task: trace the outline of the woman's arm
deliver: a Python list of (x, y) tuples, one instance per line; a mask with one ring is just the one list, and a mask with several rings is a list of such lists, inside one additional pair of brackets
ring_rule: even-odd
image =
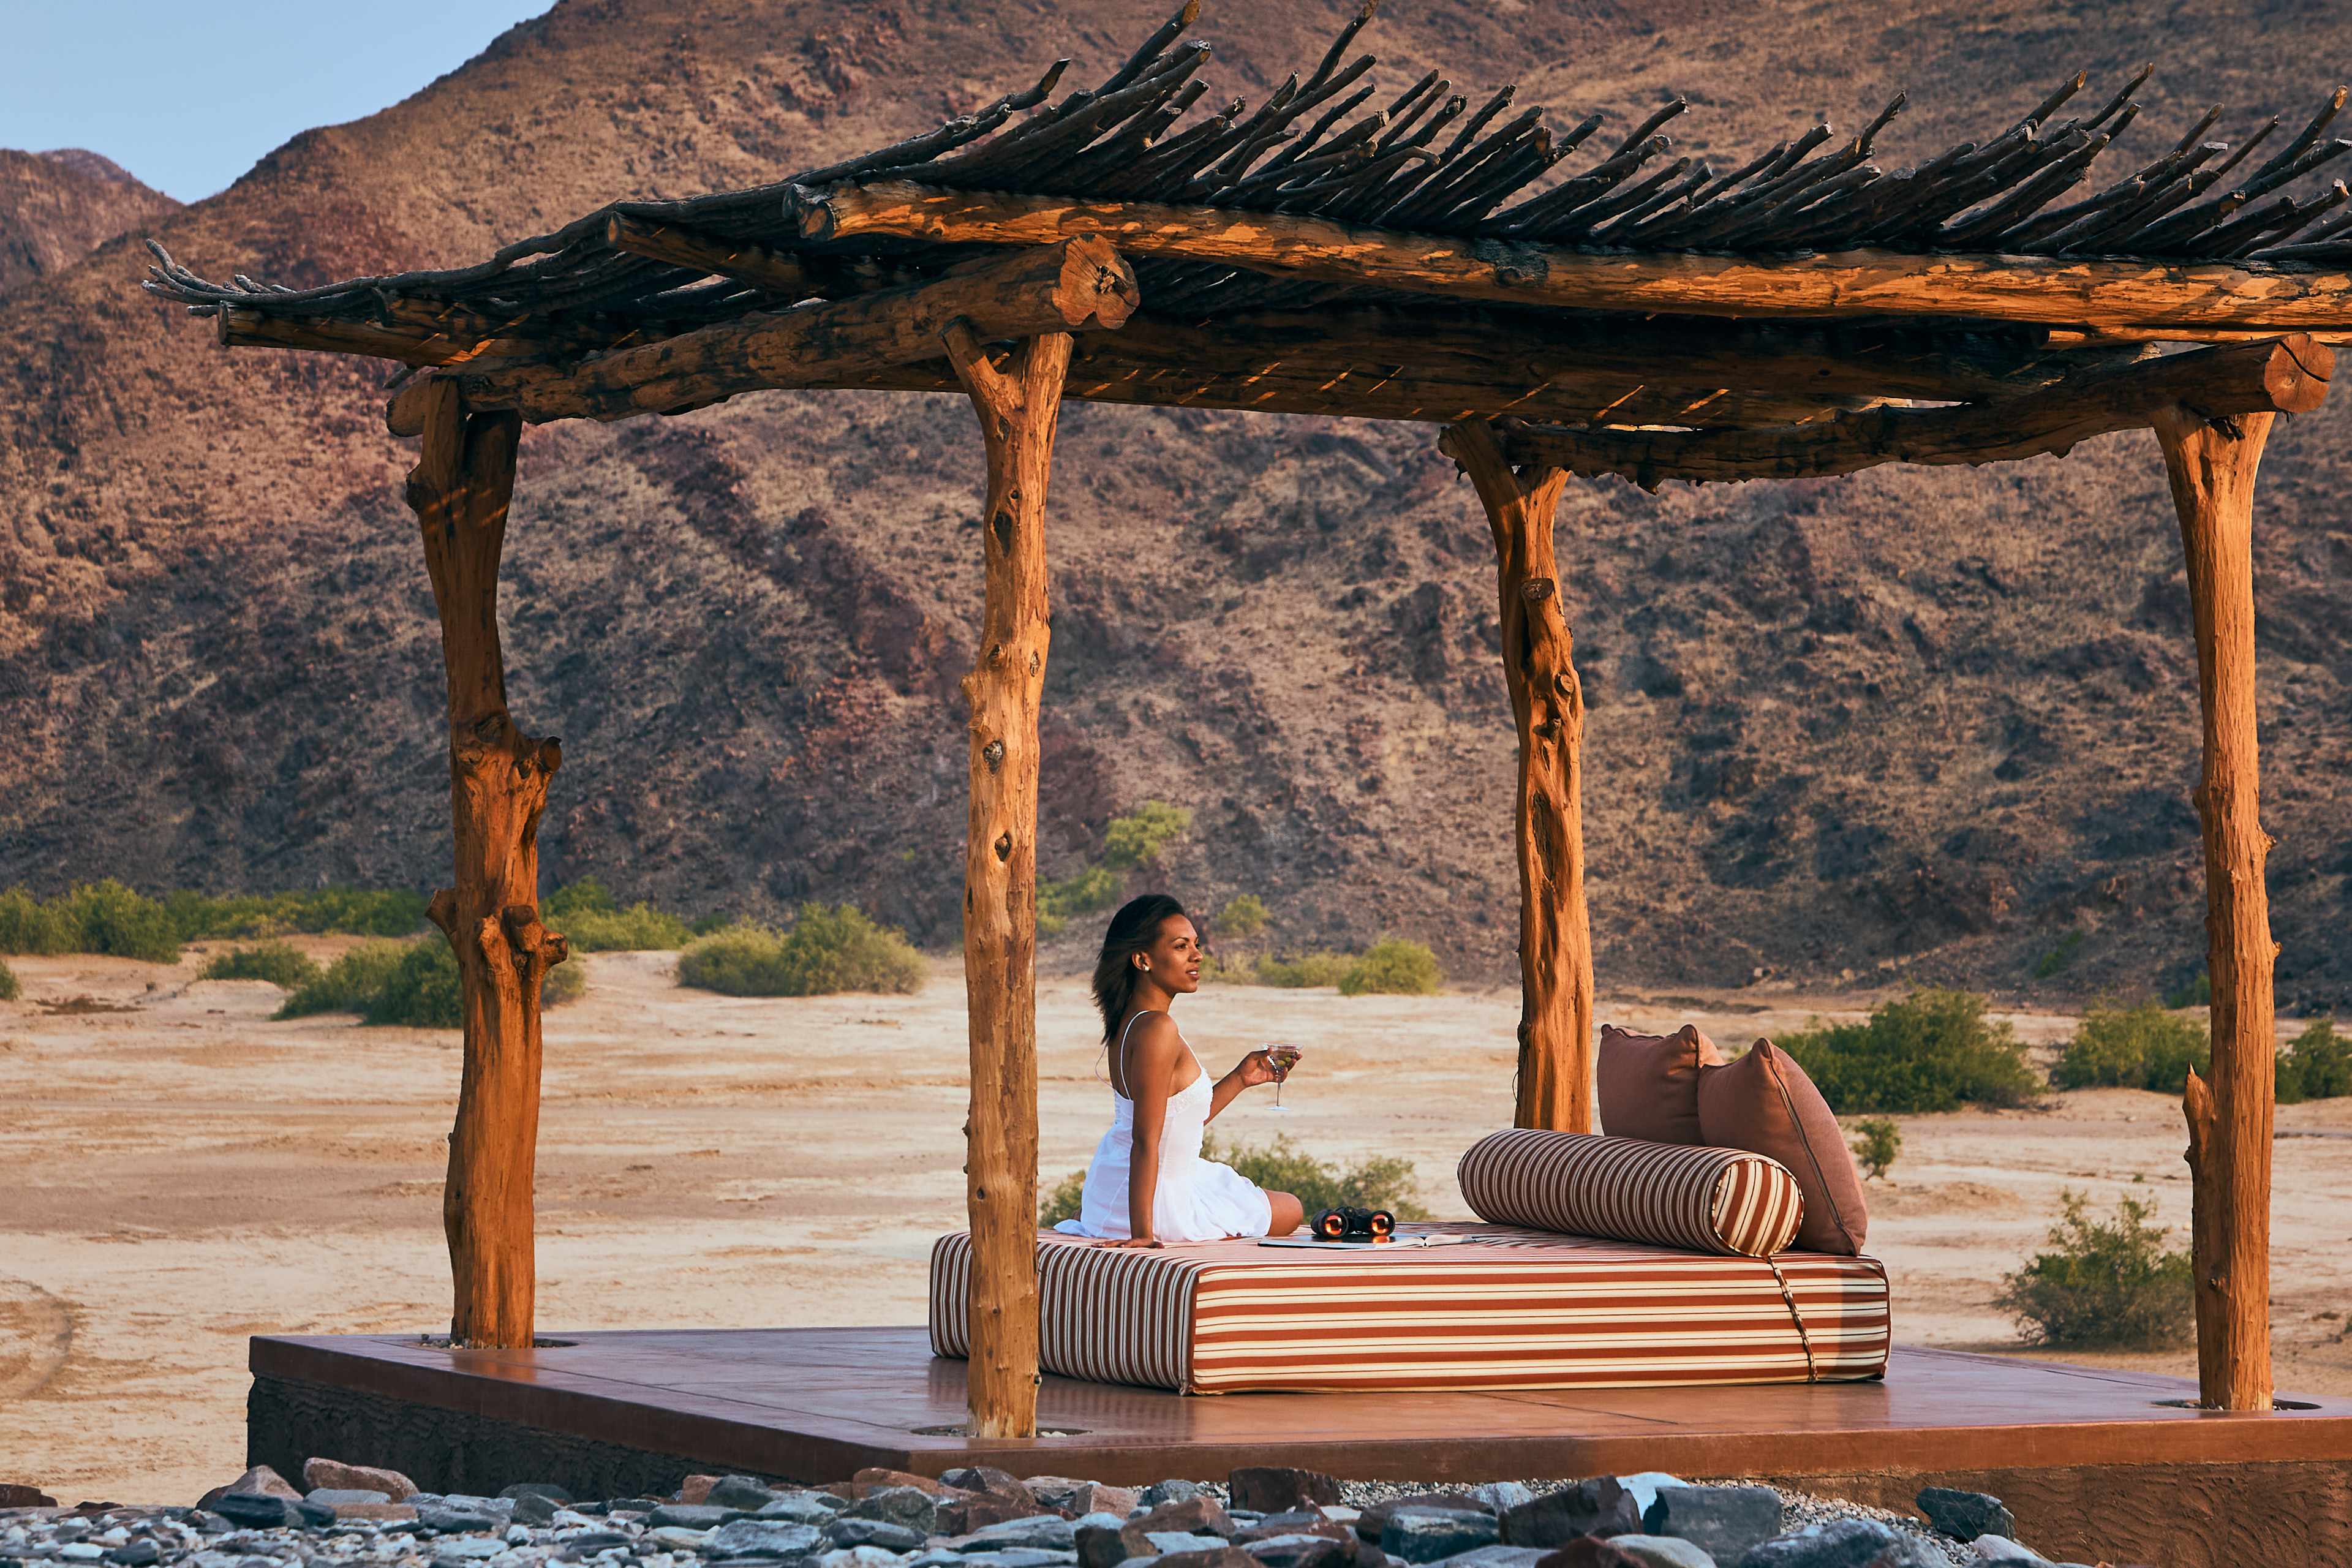
[(1156, 1247), (1154, 1208), (1160, 1147), (1168, 1100), (1180, 1052), (1180, 1035), (1173, 1022), (1161, 1014), (1135, 1025), (1124, 1070), (1129, 1095), (1135, 1107), (1129, 1169), (1129, 1239), (1107, 1243), (1111, 1246)]
[(1275, 1081), (1276, 1076), (1266, 1051), (1261, 1050), (1246, 1055), (1236, 1067), (1213, 1085), (1208, 1119), (1213, 1120), (1246, 1089)]

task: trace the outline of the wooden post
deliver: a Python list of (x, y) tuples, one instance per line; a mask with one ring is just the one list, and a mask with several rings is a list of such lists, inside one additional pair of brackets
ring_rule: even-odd
[(1039, 1307), (1035, 1270), (1037, 1131), (1034, 960), (1039, 716), (1049, 635), (1044, 516), (1058, 407), (1074, 341), (1067, 332), (1049, 332), (1024, 340), (1001, 369), (990, 360), (969, 324), (958, 320), (944, 333), (950, 357), (979, 415), (987, 457), (984, 620), (976, 664), (961, 683), (969, 711), (969, 805), (964, 922), (971, 1062), (966, 1192), (974, 1253), (970, 1303), (969, 1403), (974, 1436), (1034, 1436), (1038, 1379)]
[(2269, 1410), (2273, 1397), (2268, 1300), (2270, 1201), (2274, 1084), (2273, 943), (2268, 920), (2264, 867), (2271, 842), (2260, 825), (2252, 548), (2252, 494), (2273, 415), (2263, 412), (2216, 420), (2178, 405), (2154, 417), (2181, 528), (2197, 648), (2202, 713), (2202, 778), (2195, 796), (2201, 821), (2207, 886), (2211, 1040), (2210, 1083), (2190, 1073), (2185, 1099), (2193, 1194), (2192, 1237), (2201, 1403), (2231, 1410)]
[(1592, 964), (1585, 891), (1580, 805), (1580, 749), (1584, 710), (1558, 581), (1553, 539), (1557, 504), (1569, 475), (1559, 467), (1511, 467), (1488, 424), (1467, 421), (1449, 426), (1440, 444), (1471, 479), (1486, 508), (1497, 551), (1502, 659), (1518, 734), (1517, 847), (1521, 891), (1520, 956), (1523, 993), (1515, 1121), (1520, 1126), (1589, 1132), (1593, 1127)]
[(427, 397), (422, 458), (408, 479), (407, 499), (417, 517), (441, 624), (447, 691), (456, 884), (436, 893), (428, 910), (455, 952), (462, 984), (464, 1062), (442, 1206), (454, 1281), (453, 1343), (487, 1348), (528, 1348), (533, 1341), (535, 1281), (533, 1189), (541, 1048), (541, 984), (547, 968), (567, 957), (566, 942), (538, 921), (536, 834), (561, 743), (524, 736), (508, 716), (496, 589), (521, 422), (513, 413), (467, 416), (455, 385), (444, 385)]

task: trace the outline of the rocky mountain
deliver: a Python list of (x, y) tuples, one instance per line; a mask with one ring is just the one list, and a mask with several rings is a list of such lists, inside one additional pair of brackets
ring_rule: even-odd
[[(1560, 551), (1591, 708), (1587, 806), (1603, 984), (1950, 976), (1997, 986), (2139, 993), (2192, 971), (2202, 952), (2194, 664), (2175, 527), (2153, 438), (2119, 435), (2055, 462), (1706, 489), (1578, 482), (1562, 509)], [(215, 349), (208, 328), (142, 294), (135, 233), (0, 302), (0, 884), (118, 875), (148, 887), (439, 881), (448, 854), (435, 619), (399, 482), (412, 453), (381, 432), (381, 367), (320, 356)], [(947, 396), (766, 394), (683, 418), (527, 434), (503, 604), (517, 715), (566, 742), (543, 842), (549, 869), (687, 908), (772, 912), (810, 897), (854, 899), (936, 946), (955, 944), (962, 826), (961, 674), (978, 624), (981, 453), (969, 407)], [(1512, 970), (1511, 735), (1496, 658), (1491, 552), (1475, 502), (1421, 426), (1070, 405), (1053, 496), (1055, 612), (1044, 790), (1047, 874), (1083, 865), (1111, 814), (1156, 797), (1194, 809), (1163, 879), (1200, 906), (1257, 891), (1291, 944), (1339, 945), (1395, 932), (1431, 941), (1459, 976), (1505, 978)], [(197, 271), (306, 281), (473, 258), (622, 194), (680, 195), (758, 182), (928, 125), (1032, 78), (1055, 51), (1092, 80), (1162, 17), (1163, 0), (913, 0), (851, 8), (803, 0), (566, 0), (393, 110), (290, 141), (220, 196), (144, 224)], [(1734, 162), (1825, 114), (1850, 125), (1906, 87), (1913, 107), (1879, 144), (1895, 163), (2014, 119), (2078, 65), (2109, 91), (2147, 58), (2160, 63), (2133, 156), (2168, 146), (2214, 102), (2232, 137), (2271, 112), (2301, 119), (2352, 64), (2352, 14), (2322, 0), (1831, 0), (1774, 8), (1686, 0), (1395, 0), (1367, 37), (1392, 89), (1441, 62), (1465, 89), (1517, 78), (1521, 101), (1634, 121), (1675, 92), (1694, 100), (1682, 146)], [(2352, 1003), (2352, 782), (2346, 763), (2352, 412), (2332, 406), (2273, 437), (2257, 523), (2267, 803), (2283, 1000)], [(1204, 19), (1221, 89), (1253, 98), (1319, 53), (1354, 0), (1226, 4)], [(1085, 957), (1079, 921), (1048, 959)]]
[(110, 160), (85, 150), (71, 149), (36, 153), (0, 149), (0, 295), (67, 268), (101, 243), (136, 226), (150, 224), (178, 209), (181, 204), (148, 187)]

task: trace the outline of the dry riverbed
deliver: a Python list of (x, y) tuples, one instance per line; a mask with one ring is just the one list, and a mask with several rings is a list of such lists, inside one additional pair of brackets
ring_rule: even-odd
[[(65, 1500), (186, 1501), (242, 1468), (245, 1338), (254, 1333), (415, 1331), (446, 1326), (446, 1274), (437, 1204), (459, 1054), (455, 1033), (360, 1028), (342, 1016), (269, 1022), (280, 994), (262, 982), (196, 982), (202, 952), (175, 968), (98, 958), (16, 959), (25, 999), (0, 1008), (0, 1479), (41, 1482)], [(585, 998), (550, 1016), (540, 1176), (541, 1325), (549, 1329), (920, 1322), (929, 1238), (960, 1223), (964, 1012), (952, 962), (918, 995), (747, 1001), (676, 988), (673, 954), (589, 955)], [(1872, 1248), (1893, 1271), (1900, 1342), (2013, 1350), (2014, 1327), (1990, 1304), (2001, 1276), (2037, 1246), (2069, 1186), (2107, 1211), (2126, 1193), (2149, 1196), (2183, 1241), (2189, 1205), (2178, 1107), (2158, 1095), (2107, 1089), (2057, 1096), (2042, 1110), (1902, 1118), (1906, 1144), (1891, 1185), (1873, 1188)], [(1466, 1217), (1451, 1171), (1468, 1142), (1508, 1120), (1516, 995), (1496, 992), (1390, 999), (1232, 986), (1186, 1001), (1179, 1016), (1212, 1071), (1267, 1037), (1298, 1042), (1308, 1053), (1277, 1114), (1261, 1091), (1218, 1125), (1244, 1142), (1285, 1134), (1326, 1157), (1398, 1152), (1417, 1163), (1425, 1200), (1442, 1216)], [(2274, 1215), (2274, 1308), (2281, 1388), (2352, 1394), (2345, 1215), (2352, 1210), (2352, 1100), (2281, 1109)], [(1041, 997), (1043, 1164), (1047, 1183), (1082, 1165), (1108, 1112), (1096, 1025), (1080, 980), (1049, 980)], [(1693, 1020), (1726, 1043), (1866, 1009), (1874, 997), (1743, 993), (1706, 997), (1607, 997), (1604, 1019), (1655, 1027)], [(2014, 1019), (2029, 1041), (2063, 1041), (2072, 1019), (2032, 1013)], [(2192, 1354), (2095, 1358), (2194, 1375)], [(321, 958), (347, 943), (305, 942)]]

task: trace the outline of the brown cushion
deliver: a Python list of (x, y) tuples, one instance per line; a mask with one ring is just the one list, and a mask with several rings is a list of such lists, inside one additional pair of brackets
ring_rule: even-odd
[(1710, 1146), (1738, 1149), (1768, 1156), (1790, 1170), (1802, 1194), (1803, 1211), (1794, 1244), (1799, 1249), (1843, 1256), (1859, 1256), (1866, 1237), (1867, 1212), (1861, 1181), (1833, 1112), (1800, 1065), (1768, 1041), (1759, 1039), (1748, 1053), (1727, 1065), (1703, 1069), (1698, 1088), (1699, 1122), (1704, 1142)]
[(1465, 1200), (1483, 1220), (1578, 1236), (1606, 1237), (1703, 1253), (1767, 1257), (1787, 1248), (1799, 1226), (1802, 1196), (1790, 1173), (1772, 1161), (1744, 1151), (1696, 1147), (1536, 1129), (1513, 1129), (1486, 1135), (1464, 1154), (1456, 1174)]
[(1601, 1028), (1596, 1064), (1597, 1094), (1601, 1129), (1610, 1136), (1688, 1145), (1702, 1143), (1697, 1089), (1703, 1067), (1721, 1066), (1723, 1058), (1713, 1043), (1694, 1026), (1686, 1025), (1670, 1036), (1638, 1035), (1611, 1025)]

